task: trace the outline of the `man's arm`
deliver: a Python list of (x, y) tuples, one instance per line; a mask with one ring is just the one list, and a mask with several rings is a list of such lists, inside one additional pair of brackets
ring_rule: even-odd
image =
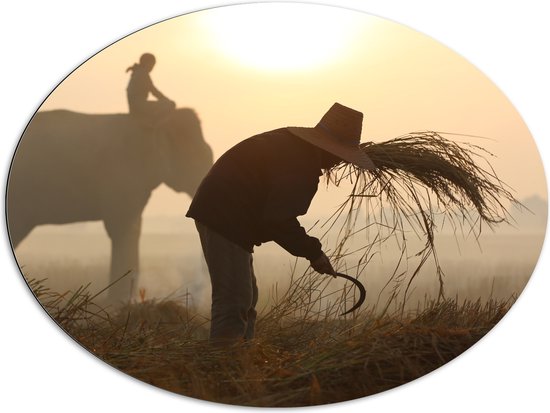
[(270, 225), (273, 240), (290, 253), (295, 256), (303, 257), (309, 260), (314, 270), (322, 274), (329, 274), (334, 275), (335, 271), (332, 266), (329, 259), (322, 250), (320, 241), (314, 237), (308, 236), (304, 228), (299, 224), (298, 219), (294, 218), (279, 222), (275, 222)]
[(159, 100), (167, 100), (167, 99), (151, 82), (150, 86), (150, 90), (151, 94)]
[(274, 241), (290, 253), (295, 256), (303, 257), (309, 260), (313, 260), (322, 254), (321, 243), (317, 238), (308, 236), (304, 228), (301, 226), (296, 218), (293, 218), (277, 222), (271, 222), (266, 225), (266, 229), (269, 233)]
[(318, 159), (309, 152), (298, 154), (291, 158), (292, 152), (286, 155), (275, 163), (281, 167), (269, 169), (269, 190), (261, 218), (264, 224), (266, 239), (272, 239), (289, 252), (296, 256), (307, 258), (315, 270), (321, 273), (327, 273), (334, 274), (334, 270), (331, 265), (329, 260), (322, 250), (319, 240), (308, 235), (296, 218), (306, 213), (316, 192), (321, 172)]

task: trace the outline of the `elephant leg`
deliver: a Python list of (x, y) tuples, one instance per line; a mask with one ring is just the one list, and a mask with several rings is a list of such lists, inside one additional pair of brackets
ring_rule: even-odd
[(8, 223), (8, 228), (9, 238), (13, 249), (15, 250), (20, 243), (31, 231), (34, 227), (34, 225), (25, 223), (20, 220), (15, 219), (10, 223)]
[(104, 223), (111, 241), (111, 255), (110, 278), (110, 284), (112, 284), (108, 290), (108, 301), (114, 303), (123, 302), (127, 302), (134, 297), (138, 277), (139, 267), (139, 241), (141, 229), (141, 216), (139, 215), (132, 218), (126, 217), (122, 219), (114, 220), (105, 220)]

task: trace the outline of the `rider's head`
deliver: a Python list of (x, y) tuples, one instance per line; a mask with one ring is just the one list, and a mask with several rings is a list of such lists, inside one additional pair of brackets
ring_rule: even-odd
[(156, 60), (153, 54), (149, 53), (144, 53), (140, 58), (140, 62), (139, 60), (140, 65), (144, 68), (149, 72), (152, 70), (156, 62)]

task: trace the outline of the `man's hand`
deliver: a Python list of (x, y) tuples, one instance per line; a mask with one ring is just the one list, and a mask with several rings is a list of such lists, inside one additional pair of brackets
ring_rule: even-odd
[(310, 261), (310, 263), (313, 269), (318, 272), (322, 274), (329, 274), (333, 276), (334, 277), (336, 277), (336, 273), (330, 262), (329, 258), (323, 253), (316, 259)]

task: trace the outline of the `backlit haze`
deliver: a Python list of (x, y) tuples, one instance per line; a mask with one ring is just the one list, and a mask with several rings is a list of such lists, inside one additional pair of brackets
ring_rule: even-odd
[[(286, 125), (313, 126), (335, 100), (365, 113), (363, 140), (383, 141), (414, 130), (434, 129), (489, 137), (494, 140), (470, 139), (498, 156), (492, 161), (502, 179), (513, 187), (516, 198), (523, 200), (537, 194), (546, 202), (546, 188), (540, 156), (521, 116), (528, 122), (544, 156), (548, 128), (543, 121), (550, 91), (548, 58), (544, 41), (549, 30), (542, 2), (516, 3), (471, 1), (453, 4), (431, 1), (413, 2), (331, 1), (344, 7), (359, 8), (412, 25), (457, 48), (452, 51), (429, 37), (395, 23), (359, 12), (330, 7), (292, 3), (231, 6), (181, 16), (132, 34), (102, 51), (98, 49), (130, 29), (184, 11), (228, 2), (192, 1), (178, 2), (96, 2), (83, 6), (66, 2), (5, 2), (4, 78), (8, 87), (4, 98), (6, 175), (17, 137), (41, 97), (86, 57), (97, 51), (54, 90), (39, 110), (66, 109), (88, 113), (126, 113), (127, 69), (145, 52), (155, 53), (158, 62), (151, 75), (156, 86), (181, 107), (193, 107), (200, 116), (205, 137), (217, 159), (227, 148), (253, 134)], [(545, 402), (548, 330), (544, 328), (548, 287), (548, 244), (536, 270), (513, 310), (485, 339), (447, 367), (394, 391), (347, 403), (351, 411), (406, 408), (416, 401), (425, 412), (470, 410), (473, 403), (480, 410), (539, 410)], [(136, 381), (100, 364), (72, 340), (58, 333), (17, 274), (6, 236), (4, 289), (4, 376), (9, 387), (4, 405), (27, 405), (43, 410), (46, 403), (59, 405), (60, 388), (64, 402), (86, 411), (123, 409), (136, 411), (173, 411), (190, 402), (193, 410), (211, 407), (149, 386), (136, 388)], [(209, 277), (192, 220), (184, 217), (191, 199), (162, 185), (154, 192), (146, 209), (141, 242), (140, 287), (146, 288), (146, 299), (203, 295), (204, 317), (209, 317)], [(506, 299), (521, 292), (533, 272), (544, 240), (545, 204), (537, 213), (538, 234), (512, 229), (485, 232), (481, 245), (465, 246), (438, 234), (447, 285), (447, 296), (458, 301), (489, 296)], [(48, 278), (48, 287), (60, 293), (90, 283), (94, 292), (108, 285), (110, 242), (101, 222), (36, 227), (15, 252), (26, 278)], [(263, 303), (275, 281), (283, 292), (294, 258), (273, 242), (255, 250), (254, 262)], [(384, 251), (384, 266), (374, 261), (360, 277), (367, 289), (366, 307), (374, 304), (391, 271), (391, 256)], [(322, 184), (306, 217), (310, 221), (332, 210), (338, 201)], [(417, 284), (412, 304), (437, 291), (437, 279), (428, 267)], [(456, 52), (465, 54), (491, 75), (489, 79)], [(517, 111), (491, 80), (500, 85), (522, 112)], [(151, 222), (169, 222), (161, 234)], [(91, 388), (98, 397), (89, 398)], [(387, 250), (397, 250), (392, 242)]]
[[(255, 134), (285, 126), (314, 126), (335, 101), (364, 113), (362, 141), (385, 141), (412, 131), (431, 130), (454, 133), (447, 138), (474, 143), (496, 155), (490, 160), (499, 177), (511, 187), (515, 197), (525, 202), (534, 213), (512, 211), (519, 225), (498, 227), (495, 238), (490, 235), (479, 243), (471, 239), (458, 245), (452, 234), (441, 237), (440, 257), (447, 271), (447, 292), (462, 297), (498, 296), (504, 299), (521, 292), (533, 270), (541, 249), (546, 222), (547, 198), (543, 168), (535, 143), (516, 109), (490, 80), (456, 53), (428, 37), (400, 25), (362, 13), (333, 7), (290, 3), (262, 3), (217, 8), (177, 17), (137, 32), (104, 49), (77, 68), (52, 93), (39, 110), (65, 109), (87, 113), (127, 113), (126, 88), (130, 74), (125, 72), (145, 52), (153, 53), (158, 61), (151, 74), (155, 86), (180, 107), (192, 107), (201, 119), (204, 136), (218, 159), (231, 146)], [(147, 297), (166, 296), (177, 290), (189, 293), (208, 307), (208, 276), (192, 219), (184, 218), (191, 200), (187, 194), (177, 194), (163, 184), (154, 191), (145, 210), (140, 245), (140, 284), (147, 292)], [(80, 286), (89, 280), (99, 287), (106, 286), (111, 245), (101, 222), (56, 226), (48, 225), (36, 228), (17, 250), (18, 259), (29, 274), (50, 276), (54, 290)], [(256, 249), (255, 268), (261, 276), (263, 300), (267, 300), (270, 284), (287, 282), (294, 258), (273, 242)], [(349, 188), (328, 187), (322, 183), (302, 224), (308, 229), (330, 216), (347, 196)], [(369, 303), (376, 299), (392, 271), (397, 245), (384, 243), (384, 258), (368, 265)], [(414, 301), (435, 292), (434, 274), (428, 270)], [(325, 251), (331, 251), (333, 238), (322, 240)], [(314, 237), (322, 234), (318, 224), (311, 232)], [(300, 266), (307, 267), (307, 260), (300, 260)]]
[[(363, 141), (387, 140), (408, 132), (426, 129), (487, 137), (491, 139), (455, 137), (477, 143), (497, 156), (491, 161), (500, 177), (513, 188), (518, 199), (537, 195), (546, 200), (544, 175), (539, 155), (530, 133), (512, 105), (490, 80), (460, 56), (428, 37), (400, 25), (365, 14), (333, 7), (283, 3), (279, 4), (251, 4), (219, 8), (177, 17), (137, 32), (105, 49), (79, 67), (51, 94), (39, 110), (66, 109), (90, 113), (122, 113), (127, 111), (125, 90), (129, 77), (125, 70), (139, 59), (142, 52), (151, 52), (157, 57), (157, 64), (151, 74), (154, 85), (179, 106), (195, 108), (201, 120), (205, 139), (212, 147), (215, 159), (236, 143), (254, 134), (284, 126), (313, 126), (335, 101), (364, 112)], [(187, 195), (174, 193), (162, 184), (154, 193), (145, 211), (145, 216), (184, 215), (190, 201)], [(310, 214), (327, 214), (338, 202), (322, 188), (314, 200)]]

